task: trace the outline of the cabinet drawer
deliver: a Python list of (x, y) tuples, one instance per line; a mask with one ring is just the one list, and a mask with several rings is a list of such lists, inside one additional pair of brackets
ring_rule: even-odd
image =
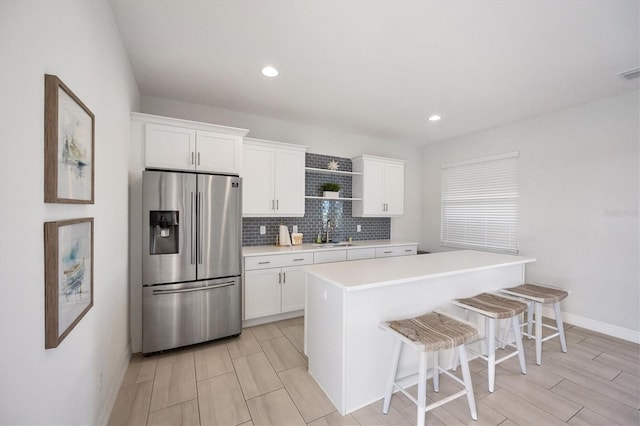
[(413, 245), (408, 245), (406, 246), (382, 247), (376, 248), (376, 257), (388, 257), (410, 255), (417, 255), (417, 246)]
[(362, 248), (360, 249), (351, 249), (347, 251), (347, 260), (351, 261), (352, 260), (370, 259), (376, 257), (376, 248)]
[(314, 253), (314, 264), (346, 261), (347, 257), (346, 250), (332, 250), (330, 251), (320, 251)]
[(250, 270), (283, 267), (305, 265), (313, 263), (313, 253), (309, 252), (290, 254), (277, 255), (255, 256), (245, 257), (245, 270)]

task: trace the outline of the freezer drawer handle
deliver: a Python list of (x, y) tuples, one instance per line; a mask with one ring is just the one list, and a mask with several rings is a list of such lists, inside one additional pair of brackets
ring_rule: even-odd
[(153, 290), (153, 295), (158, 295), (171, 294), (191, 292), (199, 291), (203, 291), (220, 288), (234, 285), (236, 281), (229, 281), (221, 284), (203, 287), (194, 288), (177, 290)]

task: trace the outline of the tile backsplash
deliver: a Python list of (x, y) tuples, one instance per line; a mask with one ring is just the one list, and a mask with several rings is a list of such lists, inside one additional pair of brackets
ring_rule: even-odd
[[(352, 201), (317, 199), (305, 199), (305, 217), (283, 217), (243, 218), (243, 246), (268, 245), (275, 245), (280, 223), (286, 225), (292, 233), (294, 224), (298, 226), (298, 231), (304, 234), (303, 243), (314, 243), (319, 232), (325, 233), (327, 220), (331, 219), (335, 226), (331, 233), (332, 239), (342, 241), (350, 237), (354, 240), (390, 239), (390, 218), (352, 218)], [(322, 196), (321, 184), (327, 182), (339, 183), (341, 187), (339, 196), (348, 198), (352, 196), (352, 176), (319, 174), (307, 172), (305, 182), (306, 195)], [(329, 161), (338, 161), (340, 171), (352, 171), (351, 159), (311, 153), (306, 153), (306, 166), (310, 167), (326, 169)], [(266, 226), (266, 235), (260, 235), (260, 226)], [(361, 232), (357, 232), (357, 225), (361, 225)]]

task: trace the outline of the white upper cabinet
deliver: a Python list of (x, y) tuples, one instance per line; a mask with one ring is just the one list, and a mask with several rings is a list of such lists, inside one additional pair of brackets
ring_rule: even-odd
[(195, 171), (230, 174), (239, 174), (242, 168), (243, 139), (249, 130), (144, 114), (133, 113), (134, 122), (142, 122), (144, 126), (144, 156), (146, 168), (177, 170)]
[(243, 167), (241, 175), (243, 179), (243, 217), (262, 217), (277, 216), (300, 217), (304, 216), (305, 210), (305, 158), (306, 146), (296, 145), (250, 138), (245, 138), (243, 152)]
[(363, 174), (353, 176), (353, 197), (362, 199), (362, 201), (353, 201), (353, 217), (383, 217), (404, 215), (404, 161), (366, 155), (353, 158), (353, 170)]

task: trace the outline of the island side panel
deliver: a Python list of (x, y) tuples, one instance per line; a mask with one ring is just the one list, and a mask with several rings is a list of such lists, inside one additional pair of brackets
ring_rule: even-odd
[(344, 290), (317, 277), (307, 274), (307, 303), (305, 313), (305, 348), (308, 359), (308, 371), (341, 414), (345, 416), (345, 343)]
[[(388, 333), (379, 329), (378, 325), (381, 321), (413, 317), (437, 309), (450, 313), (459, 318), (464, 318), (462, 310), (448, 303), (451, 299), (471, 296), (482, 292), (495, 291), (501, 288), (518, 285), (523, 282), (524, 264), (459, 274), (440, 278), (429, 279), (365, 290), (348, 292), (345, 307), (346, 346), (344, 350), (346, 358), (346, 405), (344, 413), (350, 413), (382, 398), (391, 360), (394, 339)], [(417, 353), (404, 349), (397, 374), (400, 378), (417, 372)], [(440, 357), (440, 365), (450, 367), (453, 351), (449, 350)], [(483, 333), (483, 321), (479, 318), (475, 319), (473, 314), (469, 319), (478, 325), (479, 331)], [(428, 367), (433, 365), (430, 356)]]

